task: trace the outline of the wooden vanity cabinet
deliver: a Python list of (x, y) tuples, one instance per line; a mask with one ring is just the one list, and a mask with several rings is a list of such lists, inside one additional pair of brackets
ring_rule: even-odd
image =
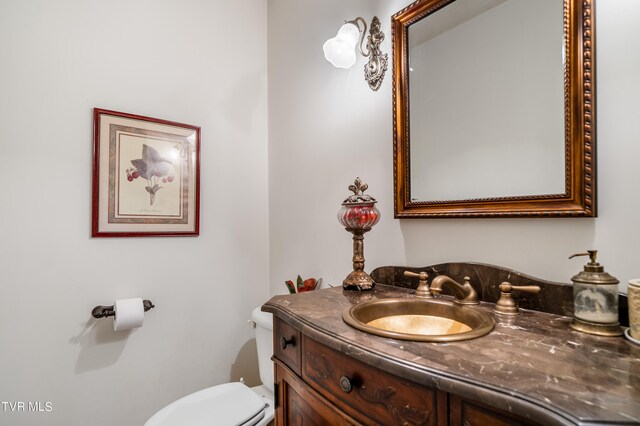
[(479, 403), (466, 400), (456, 395), (449, 394), (449, 403), (450, 425), (473, 426), (477, 425), (498, 426), (511, 426), (515, 425), (524, 426), (534, 426), (535, 424), (526, 420), (505, 412), (498, 412), (494, 409)]
[(294, 425), (378, 425), (480, 426), (527, 425), (532, 424), (509, 413), (503, 412), (391, 374), (361, 362), (355, 358), (320, 343), (306, 336), (275, 315), (274, 320), (274, 349), (276, 405), (275, 424), (279, 426)]
[(293, 372), (279, 361), (275, 359), (276, 404), (275, 426), (296, 425), (356, 425), (360, 424), (332, 405), (302, 382)]

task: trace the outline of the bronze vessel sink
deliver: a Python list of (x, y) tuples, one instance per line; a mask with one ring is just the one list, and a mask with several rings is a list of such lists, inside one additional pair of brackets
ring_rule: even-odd
[(495, 323), (490, 314), (475, 307), (458, 305), (446, 300), (427, 299), (395, 298), (370, 301), (358, 304), (343, 312), (343, 320), (349, 325), (359, 330), (379, 336), (403, 340), (433, 342), (447, 342), (471, 339), (486, 335), (493, 330)]

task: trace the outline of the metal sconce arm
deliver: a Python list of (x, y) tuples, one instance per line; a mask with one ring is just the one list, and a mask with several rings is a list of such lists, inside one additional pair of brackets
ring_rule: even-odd
[[(369, 58), (370, 51), (366, 53), (363, 49), (364, 41), (365, 36), (368, 28), (366, 21), (361, 17), (357, 17), (354, 19), (344, 23), (350, 23), (354, 25), (359, 29), (360, 35), (359, 50), (362, 55)], [(359, 23), (362, 23), (364, 29), (361, 29)]]

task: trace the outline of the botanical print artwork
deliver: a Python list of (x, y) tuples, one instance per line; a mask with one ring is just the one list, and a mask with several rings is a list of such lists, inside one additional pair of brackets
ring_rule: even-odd
[(137, 221), (149, 222), (155, 220), (185, 220), (188, 207), (185, 203), (190, 179), (188, 158), (182, 154), (183, 139), (167, 133), (115, 126), (111, 129), (113, 133), (113, 195), (110, 199), (112, 203), (110, 219), (111, 223)]
[(199, 211), (199, 161), (200, 127), (114, 111), (94, 108), (94, 179), (92, 236), (149, 236), (198, 235)]
[(160, 184), (160, 180), (164, 185), (173, 183), (174, 177), (172, 174), (172, 162), (167, 159), (162, 158), (156, 150), (148, 145), (144, 144), (142, 148), (142, 158), (131, 160), (133, 167), (126, 170), (127, 176), (127, 180), (131, 182), (140, 177), (147, 180), (147, 185), (145, 189), (148, 193), (150, 207), (154, 204), (156, 193), (163, 188)]

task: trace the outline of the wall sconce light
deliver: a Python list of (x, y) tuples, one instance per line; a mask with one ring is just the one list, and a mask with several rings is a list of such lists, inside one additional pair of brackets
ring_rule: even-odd
[[(367, 23), (362, 17), (358, 17), (354, 20), (348, 21), (340, 28), (336, 36), (326, 41), (323, 46), (325, 58), (335, 67), (347, 69), (354, 65), (356, 61), (356, 56), (355, 49), (358, 44), (358, 39), (360, 39), (359, 48), (361, 54), (370, 59), (364, 68), (365, 78), (372, 90), (377, 91), (383, 80), (387, 67), (387, 62), (388, 54), (380, 52), (380, 45), (384, 39), (384, 34), (380, 30), (381, 25), (379, 20), (375, 15), (371, 22), (371, 26), (367, 40), (367, 53), (363, 49), (364, 36), (367, 30)], [(362, 24), (363, 28), (359, 25)]]

